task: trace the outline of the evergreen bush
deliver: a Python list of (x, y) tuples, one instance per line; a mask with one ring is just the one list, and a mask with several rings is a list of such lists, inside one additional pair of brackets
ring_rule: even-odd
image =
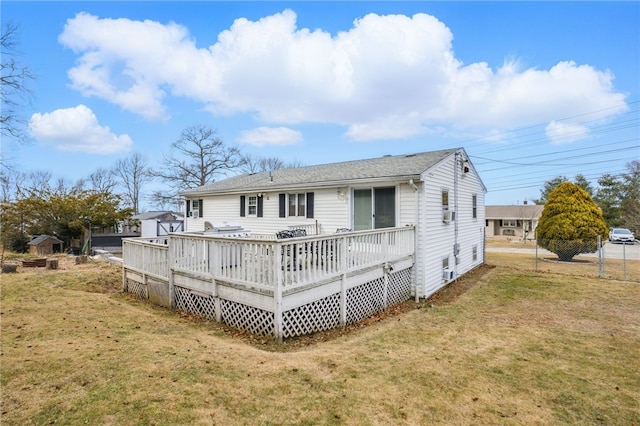
[(601, 210), (596, 205), (589, 194), (578, 186), (570, 182), (562, 182), (549, 195), (537, 227), (537, 237), (538, 245), (556, 254), (561, 261), (571, 261), (574, 256), (583, 253), (594, 253), (597, 249), (597, 240), (598, 236), (604, 239), (609, 232)]

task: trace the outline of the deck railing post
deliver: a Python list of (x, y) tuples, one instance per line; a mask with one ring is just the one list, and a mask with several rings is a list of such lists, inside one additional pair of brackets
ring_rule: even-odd
[(383, 309), (386, 310), (388, 306), (388, 296), (389, 276), (391, 268), (388, 262), (389, 256), (388, 257), (389, 249), (389, 243), (393, 233), (397, 231), (391, 231), (384, 234), (383, 247), (383, 257), (385, 260), (383, 280)]
[(283, 256), (283, 244), (279, 242), (274, 244), (274, 253), (275, 255), (273, 260), (275, 271), (275, 285), (273, 291), (273, 297), (274, 333), (274, 337), (277, 342), (282, 343), (283, 339), (283, 329), (282, 300), (283, 278), (282, 258)]
[(349, 254), (349, 249), (348, 237), (345, 236), (339, 240), (340, 242), (339, 246), (340, 260), (339, 266), (341, 273), (341, 282), (340, 305), (340, 325), (345, 328), (347, 321), (347, 271), (349, 262), (348, 258)]
[(128, 258), (127, 241), (123, 241), (123, 247), (122, 260), (123, 258), (122, 267), (122, 286), (123, 292), (127, 292), (127, 288), (126, 267), (126, 263)]
[(176, 304), (175, 297), (174, 278), (174, 274), (175, 252), (175, 248), (177, 245), (178, 239), (176, 239), (169, 234), (167, 242), (168, 246), (167, 253), (168, 260), (167, 261), (167, 273), (169, 281), (169, 297), (170, 307), (175, 310)]
[(217, 275), (220, 270), (220, 262), (218, 262), (218, 258), (220, 250), (217, 241), (211, 241), (209, 244), (209, 264), (212, 286), (212, 296), (214, 299), (215, 314), (217, 322), (222, 322), (222, 306), (220, 297), (218, 296)]

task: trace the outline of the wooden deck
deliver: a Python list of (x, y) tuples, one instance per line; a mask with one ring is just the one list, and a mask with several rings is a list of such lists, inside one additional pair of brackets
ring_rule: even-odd
[(359, 321), (387, 307), (410, 298), (413, 283), (414, 243), (414, 227), (386, 229), (311, 236), (278, 240), (271, 235), (256, 235), (249, 238), (231, 238), (183, 233), (157, 239), (128, 239), (123, 241), (123, 283), (124, 289), (164, 305), (198, 314), (262, 335), (271, 335), (278, 339), (316, 332)]

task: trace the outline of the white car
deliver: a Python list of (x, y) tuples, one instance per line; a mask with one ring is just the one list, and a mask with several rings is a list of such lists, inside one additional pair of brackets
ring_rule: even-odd
[(624, 243), (628, 242), (633, 244), (635, 240), (634, 234), (628, 229), (622, 228), (612, 228), (609, 233), (609, 241), (612, 242), (624, 242)]

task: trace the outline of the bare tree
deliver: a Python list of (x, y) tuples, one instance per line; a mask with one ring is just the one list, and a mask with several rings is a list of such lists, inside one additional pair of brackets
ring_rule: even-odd
[(160, 210), (165, 210), (169, 209), (175, 211), (181, 211), (181, 203), (182, 201), (177, 193), (170, 193), (164, 192), (160, 190), (155, 190), (148, 198), (149, 202)]
[(201, 186), (214, 181), (216, 177), (239, 167), (244, 163), (238, 148), (225, 146), (224, 142), (216, 136), (216, 130), (202, 125), (196, 125), (183, 130), (180, 139), (172, 144), (172, 153), (164, 157), (164, 167), (152, 172), (153, 176), (160, 178), (176, 192), (180, 190)]
[(248, 154), (243, 156), (243, 163), (240, 169), (245, 173), (255, 173), (276, 170), (286, 168), (299, 167), (303, 164), (297, 161), (286, 163), (282, 160), (276, 157), (259, 157)]
[(29, 68), (21, 64), (16, 58), (18, 53), (16, 49), (17, 42), (18, 28), (15, 24), (7, 23), (4, 28), (0, 37), (1, 60), (0, 63), (0, 94), (1, 98), (0, 119), (0, 134), (4, 137), (12, 137), (18, 140), (23, 140), (25, 136), (23, 128), (27, 121), (21, 117), (20, 110), (25, 103), (28, 103), (32, 94), (28, 85), (34, 77)]
[(135, 153), (129, 157), (118, 160), (114, 168), (114, 174), (124, 190), (123, 196), (127, 204), (133, 209), (134, 213), (139, 213), (139, 205), (142, 186), (146, 183), (152, 180), (147, 164), (147, 160), (139, 153)]
[(40, 195), (50, 190), (51, 188), (51, 183), (53, 178), (51, 172), (47, 170), (36, 170), (27, 174), (22, 173), (15, 179), (16, 185), (16, 190), (17, 198), (26, 198), (32, 196)]
[(99, 193), (112, 193), (117, 184), (114, 171), (107, 169), (103, 168), (99, 168), (91, 174), (88, 179), (92, 190)]

